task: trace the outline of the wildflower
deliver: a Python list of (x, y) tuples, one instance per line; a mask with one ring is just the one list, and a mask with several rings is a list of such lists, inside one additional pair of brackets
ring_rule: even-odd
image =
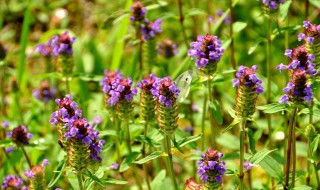
[(144, 24), (141, 26), (141, 30), (144, 38), (146, 41), (151, 40), (149, 39), (153, 38), (162, 31), (161, 24), (162, 24), (162, 20), (161, 19), (157, 19), (157, 20), (153, 22), (146, 20)]
[(15, 128), (11, 131), (7, 133), (7, 137), (11, 138), (13, 141), (17, 146), (24, 145), (28, 145), (31, 138), (33, 138), (33, 135), (27, 131), (26, 127), (24, 126), (19, 126)]
[(14, 145), (13, 147), (9, 147), (4, 150), (8, 153), (10, 153), (14, 151), (16, 147)]
[(185, 132), (192, 133), (194, 131), (194, 127), (192, 126), (186, 126), (184, 129)]
[(186, 180), (184, 187), (184, 190), (204, 190), (206, 189), (204, 185), (202, 184), (198, 184), (195, 180), (194, 178), (189, 178), (191, 179)]
[(49, 82), (47, 81), (42, 81), (40, 85), (40, 88), (38, 89), (33, 90), (33, 96), (37, 99), (46, 103), (55, 97), (56, 88), (55, 90), (55, 88), (51, 88)]
[(192, 59), (196, 59), (196, 63), (195, 63), (198, 69), (205, 74), (209, 75), (215, 73), (217, 66), (217, 64), (220, 60), (224, 52), (224, 50), (221, 46), (221, 41), (217, 38), (219, 37), (207, 34), (204, 36), (198, 36), (197, 41), (193, 42), (190, 43), (191, 49), (189, 49), (188, 54)]
[[(221, 18), (224, 13), (221, 9), (218, 9), (215, 15), (216, 16), (209, 16), (208, 18), (208, 22), (211, 23), (215, 23)], [(230, 24), (230, 14), (229, 14), (225, 17), (224, 22), (226, 24)]]
[(112, 170), (118, 170), (119, 168), (119, 164), (116, 162), (112, 163), (112, 164), (109, 168)]
[(72, 54), (73, 52), (72, 46), (76, 39), (76, 37), (72, 37), (70, 36), (68, 31), (66, 31), (66, 32), (57, 36), (53, 36), (52, 39), (51, 45), (52, 49), (52, 51), (51, 55), (56, 56), (60, 55), (61, 54)]
[(289, 49), (285, 51), (285, 55), (289, 57), (290, 59), (290, 63), (288, 66), (281, 64), (277, 66), (277, 69), (280, 71), (287, 69), (291, 70), (289, 71), (292, 72), (294, 71), (292, 70), (305, 70), (308, 75), (312, 76), (316, 75), (317, 71), (315, 68), (315, 64), (313, 62), (315, 58), (315, 56), (314, 55), (309, 53), (307, 49), (304, 45), (301, 46), (299, 46), (291, 50)]
[(3, 182), (1, 186), (2, 189), (7, 190), (13, 189), (16, 190), (28, 190), (28, 188), (24, 186), (23, 185), (23, 180), (16, 175), (10, 175), (10, 174), (6, 177), (5, 177)]
[(157, 100), (157, 108), (158, 116), (157, 120), (158, 120), (159, 127), (163, 130), (168, 134), (170, 134), (174, 132), (178, 125), (177, 123), (178, 119), (178, 109), (176, 100), (180, 92), (180, 91), (175, 85), (170, 78), (171, 77), (166, 77), (156, 81), (153, 85), (153, 88), (150, 90), (153, 95)]
[(265, 89), (261, 86), (262, 82), (257, 76), (256, 77), (255, 71), (259, 68), (255, 65), (250, 68), (248, 68), (244, 66), (240, 66), (235, 78), (232, 80), (233, 84), (234, 87), (238, 87), (237, 88), (236, 111), (236, 115), (242, 117), (250, 117), (254, 113), (256, 100), (258, 95), (263, 93)]
[(201, 111), (200, 110), (199, 106), (198, 105), (194, 103), (193, 105), (192, 103), (192, 111), (197, 112)]
[(44, 159), (41, 165), (38, 165), (32, 166), (31, 170), (28, 170), (24, 172), (25, 176), (27, 176), (30, 180), (30, 184), (29, 188), (33, 190), (41, 190), (46, 189), (46, 185), (45, 174), (44, 167), (48, 165), (49, 163), (48, 159)]
[(155, 77), (154, 74), (150, 74), (150, 76), (149, 77), (142, 80), (141, 82), (137, 84), (137, 87), (141, 89), (140, 98), (140, 115), (141, 119), (147, 122), (153, 121), (155, 116), (156, 103), (156, 99), (153, 96), (152, 91), (154, 83), (159, 79)]
[(9, 122), (5, 121), (4, 121), (0, 123), (0, 126), (6, 129), (9, 127)]
[(202, 158), (198, 163), (199, 166), (198, 171), (200, 178), (205, 185), (206, 187), (215, 189), (221, 186), (222, 178), (222, 177), (226, 171), (225, 166), (225, 162), (220, 160), (223, 155), (224, 154), (220, 153), (216, 150), (209, 148), (206, 152), (206, 153), (201, 155)]
[(142, 4), (140, 1), (136, 1), (138, 2), (133, 2), (132, 6), (131, 6), (130, 10), (132, 14), (132, 17), (131, 15), (130, 20), (136, 22), (134, 21), (140, 22), (145, 20), (146, 9)]
[(306, 102), (310, 103), (313, 97), (313, 93), (310, 85), (307, 84), (307, 74), (305, 70), (295, 70), (292, 76), (291, 80), (283, 90), (286, 93), (280, 98), (279, 102), (282, 103), (287, 103), (290, 101), (294, 103), (301, 103), (304, 101), (308, 101)]
[(255, 164), (252, 164), (248, 161), (247, 161), (243, 163), (245, 164), (243, 165), (246, 170), (248, 171), (253, 167), (259, 166)]
[(285, 0), (262, 0), (262, 2), (263, 6), (269, 9), (270, 9), (271, 12), (277, 11), (279, 7), (280, 4), (284, 4), (285, 2)]
[(103, 122), (103, 118), (99, 115), (95, 117), (94, 117), (92, 121), (90, 122), (94, 125), (101, 125)]
[(166, 58), (167, 58), (167, 59), (172, 57), (177, 54), (177, 45), (173, 43), (173, 41), (169, 39), (167, 39), (163, 41), (163, 43), (158, 46), (158, 53), (162, 55)]
[(50, 39), (44, 44), (42, 43), (38, 45), (35, 47), (35, 51), (40, 53), (42, 55), (46, 57), (48, 57), (52, 56), (53, 48), (53, 43), (52, 45), (53, 39), (52, 37), (51, 39)]

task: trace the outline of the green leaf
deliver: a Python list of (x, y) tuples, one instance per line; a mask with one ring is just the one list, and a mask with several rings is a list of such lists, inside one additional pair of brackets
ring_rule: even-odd
[(274, 149), (275, 150), (270, 150), (264, 149), (260, 151), (253, 155), (250, 159), (250, 163), (254, 164), (258, 164), (269, 154), (274, 151), (276, 150)]
[(117, 132), (114, 130), (105, 130), (103, 131), (102, 131), (98, 134), (102, 137), (103, 136), (117, 136)]
[(293, 190), (312, 190), (315, 189), (311, 187), (306, 185), (302, 185), (300, 186), (294, 187)]
[(175, 148), (177, 148), (181, 153), (185, 153), (184, 152), (181, 147), (179, 143), (177, 142), (175, 138), (171, 138), (172, 141)]
[(92, 174), (88, 169), (85, 169), (83, 172), (84, 175), (87, 176), (94, 181), (104, 187), (106, 187), (106, 186), (111, 184), (120, 185), (127, 184), (127, 182), (125, 181), (121, 181), (116, 179), (108, 178), (99, 179), (96, 175)]
[(80, 190), (79, 187), (77, 177), (73, 172), (66, 172), (66, 175), (68, 180), (71, 185), (73, 190)]
[(138, 152), (133, 152), (131, 153), (127, 156), (126, 157), (121, 164), (120, 167), (119, 171), (122, 172), (127, 171), (125, 170), (129, 169), (130, 166), (134, 160), (138, 157), (140, 153)]
[(318, 0), (309, 0), (309, 2), (313, 5), (318, 8), (320, 8), (320, 1)]
[(51, 180), (48, 185), (49, 188), (53, 186), (59, 179), (63, 172), (66, 165), (66, 158), (64, 158), (64, 159), (60, 161), (55, 171), (54, 170), (54, 174)]
[(274, 159), (271, 156), (267, 155), (260, 163), (259, 165), (264, 169), (264, 171), (272, 177), (277, 178), (275, 179), (281, 180), (283, 178), (283, 174), (281, 169), (281, 165)]
[(227, 171), (225, 173), (226, 176), (231, 176), (236, 174), (236, 172), (230, 169), (227, 169)]
[(310, 149), (312, 153), (312, 154), (316, 152), (318, 148), (320, 139), (320, 135), (318, 134), (313, 140), (310, 145)]
[(157, 158), (161, 156), (162, 156), (163, 152), (161, 151), (156, 151), (154, 152), (148, 156), (138, 161), (133, 162), (136, 164), (143, 164), (149, 161)]
[(273, 103), (272, 104), (268, 104), (263, 106), (257, 106), (257, 109), (261, 110), (265, 113), (270, 114), (275, 113), (286, 110), (291, 106), (289, 104)]
[(236, 117), (235, 119), (234, 117), (234, 119), (230, 125), (221, 132), (224, 133), (232, 129), (233, 127), (239, 123), (240, 123), (241, 120), (240, 119)]
[(292, 0), (287, 0), (284, 4), (280, 6), (280, 11), (279, 9), (280, 15), (280, 17), (283, 22), (286, 18), (288, 14), (290, 6), (292, 2)]
[(151, 183), (151, 189), (154, 190), (161, 190), (161, 187), (163, 183), (166, 176), (166, 172), (165, 170), (161, 170), (154, 179)]
[(143, 135), (140, 135), (135, 138), (135, 139), (140, 142), (143, 143), (145, 143), (152, 147), (158, 147), (162, 145), (154, 139), (151, 138), (147, 136), (147, 137)]
[(247, 24), (248, 23), (242, 22), (238, 22), (240, 21), (233, 23), (233, 31), (234, 33), (238, 33), (239, 32), (245, 28), (246, 28)]
[(265, 41), (265, 39), (261, 38), (259, 38), (253, 46), (249, 48), (248, 55), (250, 55), (255, 51), (259, 44)]
[(253, 132), (249, 127), (248, 129), (248, 134), (250, 149), (250, 150), (254, 155), (256, 153), (255, 146), (255, 141)]
[(220, 125), (224, 124), (223, 123), (223, 119), (220, 106), (219, 102), (217, 100), (213, 100), (209, 105), (209, 107), (216, 122)]
[(158, 1), (158, 3), (156, 4), (154, 4), (146, 6), (147, 11), (148, 11), (160, 8), (161, 7), (166, 6), (168, 3), (165, 1)]
[(187, 137), (178, 141), (179, 146), (182, 147), (192, 142), (196, 141), (202, 137), (202, 134), (197, 134), (199, 135), (191, 136)]
[(10, 145), (12, 142), (12, 140), (0, 140), (0, 148), (5, 147), (8, 145)]
[(216, 140), (218, 144), (222, 145), (224, 147), (235, 150), (238, 150), (240, 146), (240, 141), (238, 137), (234, 135), (228, 133), (218, 136)]
[[(210, 32), (212, 33), (216, 33), (216, 32), (220, 26), (221, 26), (225, 19), (230, 13), (230, 9), (231, 8), (227, 9), (224, 13), (215, 24), (213, 27), (212, 31)], [(235, 7), (239, 1), (240, 0), (237, 0), (233, 1), (232, 7)]]
[[(303, 114), (310, 114), (310, 108), (303, 108), (303, 109), (299, 111), (298, 115)], [(312, 110), (312, 115), (318, 117), (320, 117), (320, 110), (315, 108)]]
[(185, 14), (186, 17), (190, 16), (203, 15), (207, 14), (206, 11), (203, 10), (198, 8), (193, 8), (189, 9), (186, 13), (185, 11)]

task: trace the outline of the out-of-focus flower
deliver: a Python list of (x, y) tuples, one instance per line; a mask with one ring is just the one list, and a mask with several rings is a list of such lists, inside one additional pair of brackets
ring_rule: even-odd
[(13, 189), (16, 190), (27, 190), (29, 189), (24, 186), (23, 185), (23, 180), (16, 175), (13, 175), (9, 174), (9, 175), (5, 177), (1, 186), (2, 189), (7, 190)]
[(194, 127), (192, 126), (187, 126), (184, 128), (184, 132), (185, 131), (189, 133), (192, 133), (194, 131)]
[(0, 126), (6, 129), (9, 127), (9, 122), (5, 121), (4, 121), (0, 123)]
[(90, 122), (94, 125), (101, 125), (103, 123), (103, 119), (102, 116), (98, 115), (99, 116), (94, 117), (92, 121)]
[[(215, 23), (221, 18), (224, 13), (221, 9), (218, 9), (215, 15), (216, 16), (209, 16), (208, 18), (208, 22), (211, 23)], [(224, 22), (226, 24), (230, 24), (230, 14), (229, 14), (225, 17)]]
[(220, 153), (216, 150), (209, 148), (206, 152), (206, 153), (201, 155), (202, 159), (198, 162), (199, 167), (198, 169), (198, 173), (202, 181), (207, 187), (216, 188), (221, 187), (222, 177), (226, 171), (225, 166), (225, 162), (220, 160), (223, 155), (224, 154)]
[(135, 3), (134, 1), (130, 9), (130, 10), (132, 14), (132, 16), (130, 18), (131, 21), (137, 22), (141, 22), (145, 20), (146, 9), (142, 4), (140, 1), (136, 1)]
[(253, 167), (259, 166), (255, 164), (252, 164), (248, 161), (247, 161), (245, 162), (244, 163), (243, 167), (248, 171)]
[(144, 39), (148, 41), (149, 39), (154, 37), (162, 31), (161, 24), (162, 24), (162, 20), (161, 19), (157, 19), (157, 20), (153, 22), (146, 20), (144, 24), (142, 26), (141, 24), (141, 29)]
[(284, 4), (285, 2), (285, 0), (262, 0), (263, 5), (268, 8), (272, 11), (274, 11), (278, 10), (280, 4)]
[(197, 112), (201, 111), (200, 110), (199, 106), (196, 104), (192, 104), (192, 111)]
[(167, 39), (163, 41), (158, 47), (158, 53), (165, 57), (166, 59), (167, 57), (167, 59), (172, 57), (177, 54), (177, 45), (173, 43), (173, 41), (169, 39)]
[(34, 136), (32, 134), (28, 132), (25, 126), (19, 126), (15, 128), (11, 131), (7, 133), (7, 137), (11, 138), (14, 143), (18, 146), (23, 145), (27, 145), (29, 144), (29, 140)]
[(184, 190), (204, 190), (206, 189), (204, 185), (202, 184), (198, 184), (195, 180), (194, 178), (189, 178), (191, 179), (186, 180), (184, 187)]
[(51, 88), (49, 82), (47, 81), (42, 81), (40, 85), (39, 89), (34, 89), (33, 92), (33, 96), (37, 99), (46, 103), (52, 99), (56, 98), (55, 97), (56, 90), (55, 88)]
[(113, 162), (111, 166), (108, 167), (112, 170), (118, 170), (119, 168), (119, 164), (117, 162), (114, 162), (114, 164)]
[(73, 52), (72, 46), (76, 39), (76, 37), (72, 37), (70, 36), (68, 31), (66, 31), (66, 32), (57, 36), (53, 36), (52, 39), (51, 48), (52, 46), (52, 51), (51, 55), (56, 56), (60, 55), (61, 54), (72, 54)]

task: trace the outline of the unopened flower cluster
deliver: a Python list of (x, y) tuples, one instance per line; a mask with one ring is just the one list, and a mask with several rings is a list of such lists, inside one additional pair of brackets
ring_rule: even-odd
[(163, 43), (158, 46), (158, 52), (159, 54), (164, 56), (166, 58), (170, 58), (177, 54), (177, 45), (173, 43), (173, 41), (169, 39), (167, 39), (163, 41)]
[(25, 126), (18, 126), (11, 131), (7, 133), (7, 137), (12, 139), (13, 142), (18, 146), (23, 145), (27, 145), (29, 144), (29, 140), (34, 137), (33, 136), (32, 133), (28, 132)]
[(72, 54), (73, 52), (72, 46), (76, 39), (76, 37), (72, 37), (70, 36), (68, 31), (66, 31), (66, 32), (57, 36), (54, 36), (45, 43), (47, 44), (40, 44), (34, 49), (43, 55), (46, 56), (57, 56), (61, 54)]
[(206, 153), (201, 155), (202, 159), (198, 162), (199, 167), (198, 172), (200, 178), (204, 184), (208, 183), (212, 185), (216, 183), (218, 184), (222, 182), (222, 177), (226, 171), (225, 166), (225, 162), (220, 160), (223, 155), (223, 154), (217, 151), (210, 148), (206, 151)]
[(51, 87), (48, 81), (42, 81), (40, 85), (39, 89), (34, 89), (33, 92), (33, 96), (37, 99), (46, 103), (55, 98), (56, 89)]
[(235, 77), (232, 81), (234, 87), (242, 86), (255, 87), (255, 90), (256, 94), (261, 94), (264, 92), (264, 88), (261, 86), (262, 82), (256, 75), (255, 72), (258, 68), (259, 67), (255, 65), (250, 68), (244, 67), (246, 66), (240, 66), (238, 71), (236, 74), (236, 79)]
[(197, 37), (197, 41), (193, 42), (190, 43), (191, 48), (188, 52), (188, 54), (192, 59), (196, 59), (196, 65), (198, 68), (202, 68), (207, 66), (210, 62), (215, 62), (215, 63), (219, 62), (224, 52), (224, 50), (221, 46), (221, 42), (218, 38), (217, 36), (214, 36), (207, 34), (204, 36), (199, 36)]
[[(218, 9), (215, 15), (216, 16), (209, 16), (208, 18), (208, 22), (211, 23), (215, 23), (221, 18), (224, 13), (221, 9)], [(225, 18), (224, 21), (225, 24), (230, 24), (231, 18), (229, 13)]]

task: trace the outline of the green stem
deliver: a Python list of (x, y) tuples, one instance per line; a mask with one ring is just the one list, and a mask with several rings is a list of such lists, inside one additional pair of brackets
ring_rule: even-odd
[(186, 34), (185, 29), (183, 22), (184, 20), (182, 8), (183, 8), (182, 0), (178, 0), (179, 12), (179, 19), (181, 27), (184, 40), (184, 42), (187, 48), (189, 47), (189, 44), (188, 43)]
[[(132, 152), (131, 143), (130, 136), (129, 121), (125, 121), (125, 125), (126, 129), (125, 129), (127, 134), (126, 135), (126, 141), (129, 154), (133, 153)], [(142, 185), (140, 181), (140, 178), (138, 174), (136, 165), (134, 163), (133, 165), (133, 171), (136, 183), (138, 186), (139, 190), (143, 190)]]
[(244, 179), (243, 181), (244, 175), (244, 157), (245, 141), (245, 135), (246, 131), (245, 131), (247, 119), (246, 118), (242, 118), (241, 120), (240, 127), (240, 166), (239, 170), (240, 172), (238, 178), (239, 176), (240, 184), (240, 190), (244, 190)]
[(79, 190), (84, 190), (82, 178), (82, 176), (79, 172), (77, 175), (77, 176), (79, 188)]
[(21, 148), (24, 155), (28, 163), (30, 170), (32, 167), (32, 165), (30, 160), (27, 154), (23, 145), (22, 144)]
[(115, 138), (115, 146), (117, 154), (118, 160), (119, 165), (122, 162), (121, 157), (122, 159), (121, 155), (120, 144), (119, 136), (120, 138), (120, 128), (121, 122), (117, 119), (115, 119), (114, 123), (115, 123), (117, 131), (115, 132), (117, 132), (117, 136)]
[[(271, 37), (272, 33), (271, 20), (271, 16), (269, 16), (268, 19), (268, 34), (267, 41), (268, 39), (267, 48), (267, 102), (268, 104), (271, 103), (271, 51), (272, 41)], [(271, 118), (271, 114), (267, 114), (268, 132), (268, 138), (269, 146), (272, 146), (272, 133)]]
[[(316, 162), (313, 162), (312, 164), (314, 168), (314, 170), (316, 177), (318, 188), (319, 190), (320, 188), (320, 182), (319, 175), (317, 171), (317, 166)], [(308, 138), (308, 158), (312, 160), (313, 160), (313, 156), (311, 151), (311, 147), (310, 145), (312, 140), (309, 136)], [(311, 173), (311, 168), (310, 161), (307, 162), (308, 166), (308, 171), (307, 180), (306, 184), (309, 186), (310, 185)]]
[(309, 0), (305, 0), (305, 20), (308, 20), (309, 6)]
[[(146, 183), (148, 188), (148, 190), (151, 190), (151, 187), (148, 175), (148, 169), (146, 164), (143, 164), (143, 168), (145, 176)], [(143, 143), (142, 148), (142, 153), (144, 159), (146, 156), (146, 143)], [(145, 122), (144, 133), (144, 135), (147, 139), (147, 132), (148, 126), (148, 122)]]
[[(2, 149), (8, 160), (10, 160), (10, 156), (9, 155), (6, 151), (5, 148), (2, 148)], [(17, 170), (16, 166), (13, 166), (13, 168), (17, 176), (21, 177), (18, 170)]]
[[(233, 69), (236, 70), (236, 63), (234, 53), (234, 48), (233, 31), (233, 11), (232, 0), (229, 0), (230, 17), (230, 24), (229, 31), (231, 40), (230, 47), (230, 56), (231, 64)], [(236, 75), (236, 72), (234, 72), (234, 75)]]
[(22, 123), (24, 123), (23, 113), (22, 108), (20, 102), (21, 102), (20, 97), (20, 92), (16, 92), (14, 93), (15, 101), (16, 105), (19, 111), (20, 121)]
[(201, 150), (204, 151), (205, 147), (205, 123), (206, 113), (207, 107), (207, 103), (208, 97), (207, 99), (207, 95), (206, 93), (204, 97), (203, 108), (202, 120), (201, 125), (201, 131), (203, 135), (202, 134)]
[[(288, 190), (289, 188), (289, 177), (290, 171), (291, 159), (292, 143), (292, 139), (294, 131), (296, 117), (297, 107), (294, 107), (291, 114), (289, 122), (288, 135), (287, 149), (286, 154), (286, 158), (285, 173), (285, 177), (284, 190)], [(294, 157), (293, 159), (295, 159)], [(293, 176), (291, 177), (293, 178)], [(295, 179), (291, 179), (293, 180)]]
[[(212, 146), (215, 147), (215, 134), (216, 134), (214, 126), (212, 112), (211, 113), (210, 108), (208, 108), (209, 119), (211, 130), (211, 138)], [(208, 91), (209, 95), (208, 94), (209, 99), (209, 103), (210, 105), (213, 101), (213, 95), (211, 83), (211, 79), (209, 78), (207, 82), (208, 87)]]
[(178, 186), (176, 180), (175, 181), (175, 176), (173, 166), (172, 156), (171, 147), (171, 140), (169, 135), (165, 135), (165, 140), (166, 152), (168, 155), (167, 159), (169, 174), (170, 172), (170, 177), (172, 182), (174, 186), (174, 190), (178, 190)]

